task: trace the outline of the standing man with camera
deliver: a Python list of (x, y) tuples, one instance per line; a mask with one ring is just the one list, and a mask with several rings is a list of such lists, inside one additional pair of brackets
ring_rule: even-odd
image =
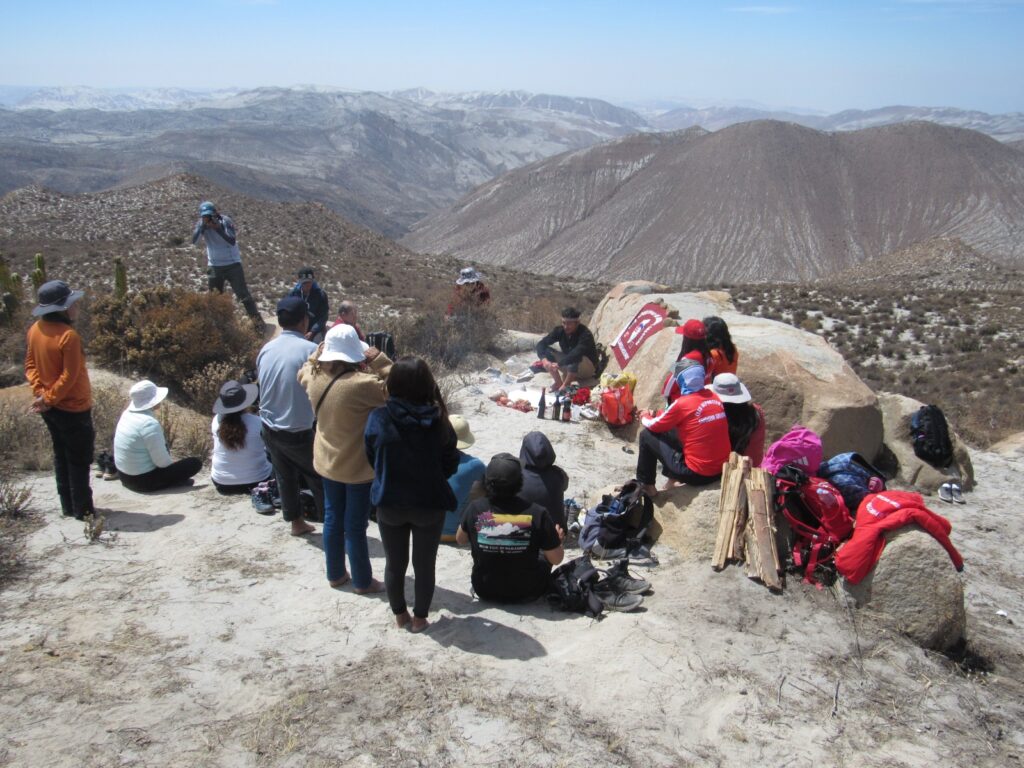
[(201, 236), (205, 241), (208, 263), (207, 273), (209, 290), (223, 293), (225, 281), (230, 284), (236, 297), (242, 304), (258, 330), (264, 330), (265, 324), (247, 287), (237, 242), (236, 230), (232, 220), (228, 216), (220, 214), (212, 202), (206, 200), (200, 204), (199, 212), (200, 218), (193, 231), (192, 241), (195, 245)]

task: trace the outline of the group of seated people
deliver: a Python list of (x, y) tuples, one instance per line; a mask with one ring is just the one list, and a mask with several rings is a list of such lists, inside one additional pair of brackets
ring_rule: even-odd
[(668, 407), (660, 413), (643, 415), (640, 420), (644, 428), (639, 437), (636, 476), (646, 494), (654, 497), (659, 491), (654, 482), (659, 462), (667, 481), (663, 491), (681, 483), (698, 486), (710, 484), (720, 478), (723, 465), (732, 451), (749, 457), (753, 466), (758, 466), (763, 458), (766, 429), (764, 413), (760, 406), (753, 402), (749, 391), (736, 375), (740, 355), (723, 318), (712, 316), (703, 320), (691, 319), (675, 329), (683, 338), (680, 351), (663, 388)]

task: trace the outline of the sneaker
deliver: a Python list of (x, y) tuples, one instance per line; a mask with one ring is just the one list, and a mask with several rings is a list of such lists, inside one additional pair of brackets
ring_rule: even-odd
[(618, 593), (608, 590), (602, 590), (600, 582), (593, 590), (593, 592), (603, 604), (605, 609), (609, 611), (629, 612), (638, 609), (643, 603), (643, 597), (637, 594), (622, 593)]
[(271, 515), (275, 514), (276, 510), (269, 493), (264, 484), (260, 484), (251, 491), (251, 502), (256, 512), (262, 515)]
[(625, 547), (620, 547), (607, 549), (598, 543), (594, 543), (591, 548), (591, 554), (596, 558), (602, 560), (620, 560), (628, 557), (628, 553)]
[(950, 491), (953, 502), (960, 504), (965, 504), (966, 502), (963, 496), (961, 486), (956, 483), (952, 483), (950, 487)]
[(95, 477), (99, 478), (103, 477), (106, 471), (108, 456), (107, 452), (104, 451), (99, 453), (96, 457), (95, 464), (96, 464)]
[(953, 503), (953, 494), (952, 492), (953, 484), (949, 483), (943, 483), (940, 487), (938, 493), (940, 500), (949, 503)]
[(601, 590), (603, 589), (618, 593), (633, 594), (641, 594), (651, 590), (651, 584), (647, 580), (635, 577), (628, 572), (628, 559), (622, 559), (605, 572), (605, 578), (597, 585), (596, 589)]

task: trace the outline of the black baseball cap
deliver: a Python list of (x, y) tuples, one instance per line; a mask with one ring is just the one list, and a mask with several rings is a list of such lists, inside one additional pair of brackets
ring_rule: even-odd
[(305, 301), (301, 297), (295, 296), (286, 296), (277, 303), (277, 317), (280, 325), (296, 325), (301, 322), (303, 317), (307, 316), (307, 309)]

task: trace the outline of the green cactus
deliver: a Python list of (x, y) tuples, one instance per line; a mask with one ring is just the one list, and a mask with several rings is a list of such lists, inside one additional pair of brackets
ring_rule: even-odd
[(34, 289), (37, 293), (39, 289), (47, 280), (45, 262), (42, 253), (36, 253), (34, 259), (35, 267), (31, 275)]
[(120, 257), (114, 258), (114, 293), (117, 298), (124, 298), (128, 290), (128, 280), (125, 265)]
[(23, 292), (20, 276), (16, 273), (11, 273), (5, 259), (0, 253), (0, 318), (5, 322), (13, 318), (22, 300)]

